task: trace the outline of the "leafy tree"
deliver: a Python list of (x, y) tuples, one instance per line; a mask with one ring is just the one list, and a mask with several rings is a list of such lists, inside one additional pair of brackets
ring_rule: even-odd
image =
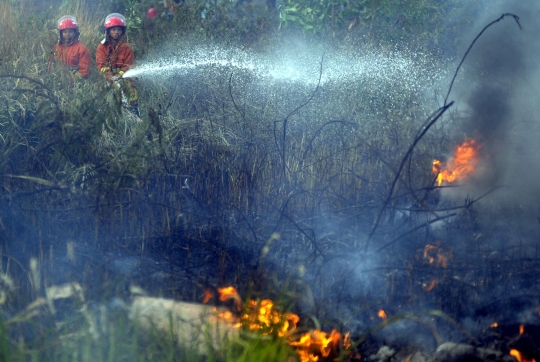
[(428, 32), (439, 31), (438, 25), (443, 14), (443, 6), (440, 1), (432, 0), (332, 0), (285, 0), (280, 6), (280, 27), (296, 27), (305, 33), (320, 34), (330, 31), (334, 32), (348, 30), (358, 26), (365, 28), (394, 28), (406, 33), (422, 34)]

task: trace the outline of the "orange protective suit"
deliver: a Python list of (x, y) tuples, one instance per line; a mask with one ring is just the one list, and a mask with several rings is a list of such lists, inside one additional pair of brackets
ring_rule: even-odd
[(123, 75), (127, 70), (132, 68), (134, 64), (134, 54), (130, 45), (121, 40), (114, 46), (107, 40), (103, 40), (98, 46), (96, 52), (96, 63), (98, 71), (102, 74), (109, 80), (110, 80), (112, 76), (119, 75)]
[[(120, 40), (113, 46), (109, 36), (98, 45), (96, 52), (96, 64), (100, 73), (104, 75), (109, 82), (112, 82), (112, 76), (121, 76), (128, 70), (134, 67), (134, 54), (130, 45), (121, 40)], [(119, 86), (127, 97), (130, 105), (133, 106), (138, 106), (138, 93), (133, 80), (131, 79), (121, 79)]]
[(78, 72), (79, 75), (84, 78), (88, 78), (90, 73), (91, 61), (91, 57), (89, 51), (86, 46), (81, 43), (76, 39), (67, 45), (61, 44), (56, 44), (54, 48), (54, 56), (55, 60), (60, 60), (62, 66), (70, 70)]

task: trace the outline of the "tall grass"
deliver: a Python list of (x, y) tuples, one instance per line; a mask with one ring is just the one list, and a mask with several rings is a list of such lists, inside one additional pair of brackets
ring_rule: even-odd
[[(278, 230), (291, 251), (298, 251), (299, 259), (314, 260), (326, 254), (362, 249), (363, 241), (356, 237), (336, 243), (315, 231), (324, 219), (337, 214), (356, 230), (368, 228), (381, 204), (400, 158), (418, 126), (422, 114), (415, 110), (414, 97), (391, 109), (380, 104), (380, 119), (362, 103), (355, 103), (355, 95), (360, 95), (355, 85), (336, 86), (308, 104), (286, 120), (280, 119), (285, 107), (270, 97), (255, 105), (247, 98), (234, 98), (228, 84), (215, 84), (209, 77), (192, 90), (196, 96), (184, 96), (190, 87), (166, 89), (157, 85), (141, 85), (143, 120), (132, 119), (122, 108), (119, 94), (105, 84), (95, 72), (90, 81), (74, 83), (59, 68), (45, 72), (49, 51), (56, 40), (56, 16), (34, 15), (38, 19), (25, 28), (20, 14), (6, 4), (4, 17), (11, 16), (2, 26), (23, 28), (1, 47), (10, 60), (2, 65), (2, 162), (4, 191), (18, 206), (17, 218), (32, 220), (29, 232), (39, 235), (39, 250), (29, 249), (46, 265), (50, 251), (63, 248), (67, 240), (84, 239), (84, 245), (106, 250), (125, 249), (139, 255), (177, 255), (179, 259), (190, 258), (192, 248), (212, 253), (228, 245), (247, 251), (255, 257), (270, 234)], [(392, 206), (415, 201), (411, 190), (431, 185), (430, 164), (433, 152), (442, 145), (428, 141), (419, 146), (408, 175), (398, 184)], [(82, 2), (67, 3), (65, 10), (80, 19), (83, 40), (91, 50), (100, 38), (97, 28), (100, 19), (86, 13)], [(240, 273), (243, 262), (230, 257), (230, 250), (215, 256), (221, 271), (235, 269)], [(293, 109), (310, 96), (293, 93), (286, 107)], [(190, 291), (185, 290), (176, 296), (191, 299), (196, 286), (194, 281)], [(7, 245), (13, 244), (14, 234), (5, 239)], [(14, 224), (6, 227), (14, 233), (19, 228)], [(388, 220), (391, 227), (393, 211), (389, 211)], [(61, 237), (55, 230), (63, 224)], [(372, 100), (385, 95), (370, 94)], [(250, 81), (240, 74), (239, 82)], [(334, 110), (340, 119), (330, 118)], [(168, 292), (176, 295), (175, 287)]]

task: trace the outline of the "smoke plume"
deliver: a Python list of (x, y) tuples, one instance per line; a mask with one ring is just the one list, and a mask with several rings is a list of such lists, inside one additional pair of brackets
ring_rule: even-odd
[(505, 201), (518, 202), (522, 204), (534, 204), (540, 194), (540, 187), (536, 181), (540, 173), (540, 166), (538, 153), (540, 130), (538, 123), (538, 86), (540, 79), (540, 49), (538, 40), (540, 7), (537, 2), (528, 0), (486, 2), (481, 16), (472, 28), (471, 33), (464, 35), (461, 49), (465, 51), (476, 35), (489, 23), (507, 13), (518, 15), (522, 30), (512, 16), (507, 16), (486, 30), (477, 41), (465, 62), (462, 73), (458, 77), (455, 90), (450, 98), (456, 100), (459, 108), (463, 111), (456, 138), (465, 137), (479, 139), (482, 143), (482, 164), (478, 178), (473, 181), (474, 187), (466, 191), (478, 195), (498, 186), (507, 186), (498, 193), (497, 202)]

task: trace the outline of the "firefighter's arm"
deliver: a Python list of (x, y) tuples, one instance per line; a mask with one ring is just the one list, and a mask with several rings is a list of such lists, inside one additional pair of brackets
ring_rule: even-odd
[(91, 65), (91, 58), (90, 54), (88, 50), (85, 46), (82, 46), (80, 56), (78, 73), (85, 79), (89, 77)]
[(101, 74), (105, 76), (107, 80), (110, 80), (112, 76), (112, 71), (110, 67), (107, 63), (107, 58), (106, 49), (100, 44), (97, 49), (96, 52), (96, 65), (99, 72)]

